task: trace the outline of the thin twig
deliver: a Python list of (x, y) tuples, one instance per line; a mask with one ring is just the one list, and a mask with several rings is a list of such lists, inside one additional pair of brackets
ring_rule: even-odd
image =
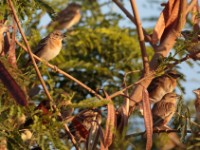
[[(76, 149), (76, 150), (80, 150), (80, 148), (79, 148), (77, 143), (74, 137), (70, 131), (67, 125), (65, 125), (67, 124), (63, 122), (63, 124), (64, 127), (72, 142)], [(58, 117), (63, 121), (64, 121), (64, 120), (61, 113), (58, 111)], [(56, 110), (57, 109), (55, 105), (53, 105), (53, 108)]]
[(29, 54), (34, 66), (36, 72), (40, 81), (47, 96), (50, 101), (52, 102), (53, 100), (49, 92), (43, 79), (40, 72), (34, 59), (32, 54), (31, 49), (22, 29), (20, 22), (16, 13), (15, 9), (11, 0), (7, 0), (11, 9), (12, 12), (14, 16), (14, 18), (17, 24), (19, 30), (21, 34), (27, 48)]
[(184, 115), (177, 113), (176, 112), (177, 115), (188, 120), (190, 123), (198, 127), (199, 129), (200, 127), (200, 125), (199, 124), (195, 122), (190, 120), (190, 118), (184, 116)]
[(124, 95), (124, 92), (128, 89), (134, 86), (135, 84), (134, 83), (132, 84), (127, 86), (121, 90), (114, 93), (110, 95), (110, 97), (111, 99), (115, 97), (120, 95)]
[[(176, 133), (180, 133), (183, 131), (175, 129), (172, 129), (168, 130), (170, 129), (164, 130), (156, 130), (158, 129), (154, 130), (153, 129), (153, 133), (170, 133), (174, 132)], [(126, 134), (126, 139), (133, 137), (142, 136), (146, 133), (145, 131), (143, 132), (135, 133), (127, 135)], [(187, 133), (194, 133), (190, 130), (186, 130)], [(199, 131), (198, 134), (200, 134)]]
[(67, 132), (67, 133), (69, 136), (73, 144), (77, 150), (81, 150), (80, 149), (78, 146), (76, 141), (74, 137), (71, 133), (67, 125), (65, 123), (64, 125), (65, 129)]
[[(200, 53), (200, 50), (197, 51), (191, 54), (187, 54), (186, 56), (179, 60), (177, 60), (173, 63), (168, 66), (168, 68), (172, 68), (177, 65), (181, 63), (186, 61), (186, 60), (195, 58), (196, 55)], [(198, 43), (197, 42), (197, 44), (198, 44)]]
[(137, 29), (139, 41), (142, 55), (143, 64), (144, 72), (144, 76), (148, 74), (149, 72), (149, 63), (148, 56), (146, 50), (144, 38), (144, 34), (142, 28), (140, 19), (136, 4), (135, 0), (130, 0), (134, 16), (135, 16), (135, 22)]
[[(134, 16), (130, 15), (132, 14), (130, 13), (129, 12), (118, 0), (112, 0), (124, 13), (134, 24), (136, 24), (136, 20), (135, 20)], [(147, 40), (150, 44), (152, 47), (156, 47), (156, 45), (152, 44), (151, 39), (151, 38), (145, 30), (145, 29), (142, 28), (143, 31), (145, 35), (145, 40)]]
[(196, 0), (191, 0), (190, 4), (187, 6), (186, 14), (187, 14), (191, 11), (194, 6), (198, 1)]
[[(52, 69), (68, 78), (75, 82), (79, 85), (87, 90), (92, 94), (96, 96), (97, 98), (102, 99), (104, 98), (102, 97), (89, 87), (83, 83), (67, 73), (57, 67), (56, 67), (53, 65), (47, 62), (42, 60), (42, 59), (37, 56), (33, 54), (32, 54), (35, 59), (41, 62), (45, 63), (45, 65), (46, 65)], [(20, 42), (16, 40), (16, 43), (26, 51), (27, 51), (27, 48), (20, 43)]]

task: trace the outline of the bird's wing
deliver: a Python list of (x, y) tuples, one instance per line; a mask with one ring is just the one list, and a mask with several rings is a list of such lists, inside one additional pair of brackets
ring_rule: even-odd
[(36, 56), (40, 51), (40, 50), (44, 48), (44, 47), (47, 43), (49, 36), (46, 37), (39, 41), (39, 42), (36, 48), (33, 52)]
[(167, 117), (176, 111), (176, 107), (174, 105), (176, 104), (169, 102), (168, 101), (165, 105), (165, 108), (166, 110), (164, 114), (165, 118)]
[(149, 93), (150, 93), (157, 88), (160, 82), (160, 78), (159, 77), (155, 77), (157, 78), (154, 78), (150, 84), (147, 89)]
[[(33, 53), (38, 56), (39, 52), (43, 49), (46, 44), (49, 37), (50, 36), (45, 37), (44, 39), (40, 40), (36, 48), (36, 49), (33, 50)], [(31, 61), (30, 57), (29, 59), (25, 65), (25, 67), (28, 67), (30, 65)], [(40, 56), (39, 55), (39, 57), (40, 57)], [(36, 60), (36, 62), (37, 62), (37, 61)]]
[(157, 114), (158, 116), (162, 116), (164, 119), (167, 115), (168, 116), (175, 111), (175, 109), (174, 104), (169, 102), (165, 103), (157, 102), (160, 104), (156, 104), (155, 103), (156, 107), (153, 107), (153, 114)]
[(157, 125), (163, 122), (165, 118), (166, 118), (171, 115), (175, 112), (175, 108), (173, 103), (167, 102), (168, 103), (163, 102), (159, 101), (161, 102), (156, 103), (153, 108), (152, 110), (153, 116), (154, 125)]
[(195, 107), (197, 112), (200, 112), (200, 99), (199, 99), (195, 101)]
[(54, 20), (57, 20), (60, 24), (65, 23), (71, 21), (74, 17), (76, 13), (76, 10), (71, 9), (69, 10), (64, 10), (59, 13), (57, 19)]

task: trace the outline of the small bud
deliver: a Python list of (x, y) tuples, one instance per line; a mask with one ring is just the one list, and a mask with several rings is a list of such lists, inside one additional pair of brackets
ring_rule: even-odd
[(31, 139), (32, 137), (32, 132), (30, 130), (26, 129), (25, 128), (21, 134), (21, 137), (24, 142), (25, 142)]
[(20, 125), (24, 124), (26, 120), (26, 116), (23, 114), (17, 118), (17, 122), (19, 126)]

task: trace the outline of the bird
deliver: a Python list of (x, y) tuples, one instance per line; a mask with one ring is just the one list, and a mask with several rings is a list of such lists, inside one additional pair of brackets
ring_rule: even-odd
[(154, 128), (163, 129), (163, 126), (166, 130), (166, 128), (169, 129), (169, 127), (167, 125), (171, 119), (174, 114), (176, 110), (176, 102), (177, 98), (181, 97), (180, 96), (173, 92), (172, 92), (165, 94), (161, 100), (159, 102), (155, 103), (152, 109), (153, 122), (153, 126)]
[[(61, 31), (55, 30), (46, 37), (41, 40), (40, 41), (37, 46), (33, 53), (42, 59), (47, 60), (45, 61), (49, 61), (56, 57), (59, 53), (62, 47), (62, 41), (64, 37), (67, 37), (60, 32)], [(31, 63), (31, 59), (29, 59), (26, 65), (27, 66)]]
[(181, 32), (181, 33), (185, 40), (184, 42), (186, 50), (190, 53), (188, 54), (191, 54), (198, 53), (193, 56), (192, 57), (193, 60), (200, 60), (200, 35), (197, 31), (196, 33), (186, 30), (184, 31)]
[(48, 24), (48, 28), (54, 29), (57, 30), (69, 29), (70, 28), (79, 22), (81, 18), (81, 5), (74, 3), (72, 3), (68, 5), (64, 10), (60, 11), (53, 21)]
[(74, 117), (70, 125), (69, 126), (70, 131), (74, 136), (76, 140), (78, 143), (85, 142), (87, 138), (88, 140), (90, 135), (91, 137), (91, 133), (90, 132), (94, 133), (92, 134), (99, 132), (101, 121), (102, 123), (101, 112), (97, 109), (87, 109), (82, 111)]
[(192, 91), (195, 93), (196, 97), (195, 103), (196, 115), (197, 121), (200, 122), (200, 88), (197, 89)]
[[(41, 119), (43, 124), (45, 124), (49, 123), (49, 119), (50, 121), (54, 116), (55, 118), (55, 113), (61, 112), (60, 113), (60, 114), (56, 116), (56, 120), (59, 121), (63, 121), (69, 117), (70, 117), (74, 110), (74, 109), (69, 106), (71, 103), (71, 101), (69, 100), (64, 100), (59, 97), (58, 98), (57, 100), (56, 98), (55, 105), (58, 107), (54, 108), (49, 100), (42, 100), (35, 109), (34, 109), (36, 113), (33, 115), (37, 115)], [(23, 127), (27, 127), (33, 124), (34, 122), (33, 116), (32, 116), (28, 118), (24, 121)], [(52, 107), (52, 109), (50, 108)]]
[(166, 93), (168, 93), (173, 92), (173, 91), (175, 88), (177, 84), (177, 80), (180, 76), (181, 78), (181, 74), (178, 73), (174, 70), (170, 70), (168, 71), (164, 74), (158, 77), (154, 78), (150, 84), (147, 89), (149, 93), (149, 97), (151, 101), (151, 102), (155, 103), (160, 101)]

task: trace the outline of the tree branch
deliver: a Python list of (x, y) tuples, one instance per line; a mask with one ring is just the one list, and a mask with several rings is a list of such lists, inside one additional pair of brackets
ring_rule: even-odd
[(144, 72), (144, 76), (148, 74), (149, 72), (149, 65), (148, 56), (146, 50), (144, 38), (144, 34), (142, 29), (141, 22), (139, 16), (139, 15), (136, 4), (135, 0), (130, 0), (134, 16), (135, 16), (135, 22), (137, 29), (138, 37), (139, 39), (140, 47), (142, 55), (143, 64)]
[[(97, 98), (102, 99), (104, 98), (102, 97), (89, 87), (83, 83), (67, 73), (57, 67), (56, 67), (53, 65), (43, 60), (37, 56), (33, 54), (32, 54), (35, 59), (41, 62), (42, 62), (49, 67), (55, 71), (63, 75), (76, 83), (88, 91), (92, 94), (96, 96)], [(20, 43), (20, 42), (16, 40), (16, 43), (23, 49), (27, 52), (27, 48)]]
[[(175, 129), (165, 130), (160, 130), (156, 129), (152, 131), (154, 132), (152, 133), (180, 133), (183, 131)], [(143, 136), (146, 132), (145, 131), (143, 132), (135, 133), (127, 135), (126, 134), (126, 139), (128, 139), (132, 137)], [(186, 130), (187, 133), (194, 133), (190, 130)], [(199, 131), (198, 134), (200, 134)]]
[(196, 4), (198, 1), (196, 0), (191, 0), (191, 1), (187, 8), (186, 13), (187, 15), (189, 13)]
[[(134, 24), (136, 24), (136, 20), (135, 20), (134, 16), (132, 16), (126, 8), (117, 0), (112, 0), (124, 13)], [(156, 45), (152, 44), (151, 39), (151, 38), (145, 30), (146, 29), (142, 28), (145, 38), (145, 40), (147, 40), (150, 44), (152, 47), (156, 47)]]
[(50, 101), (54, 101), (53, 100), (48, 90), (47, 89), (46, 85), (42, 77), (40, 72), (34, 59), (33, 56), (31, 49), (22, 29), (20, 22), (16, 13), (15, 9), (11, 0), (7, 0), (12, 12), (14, 16), (14, 18), (17, 24), (19, 30), (21, 34), (26, 46), (31, 59), (33, 63), (33, 65), (37, 74), (38, 77), (40, 81), (47, 96)]

